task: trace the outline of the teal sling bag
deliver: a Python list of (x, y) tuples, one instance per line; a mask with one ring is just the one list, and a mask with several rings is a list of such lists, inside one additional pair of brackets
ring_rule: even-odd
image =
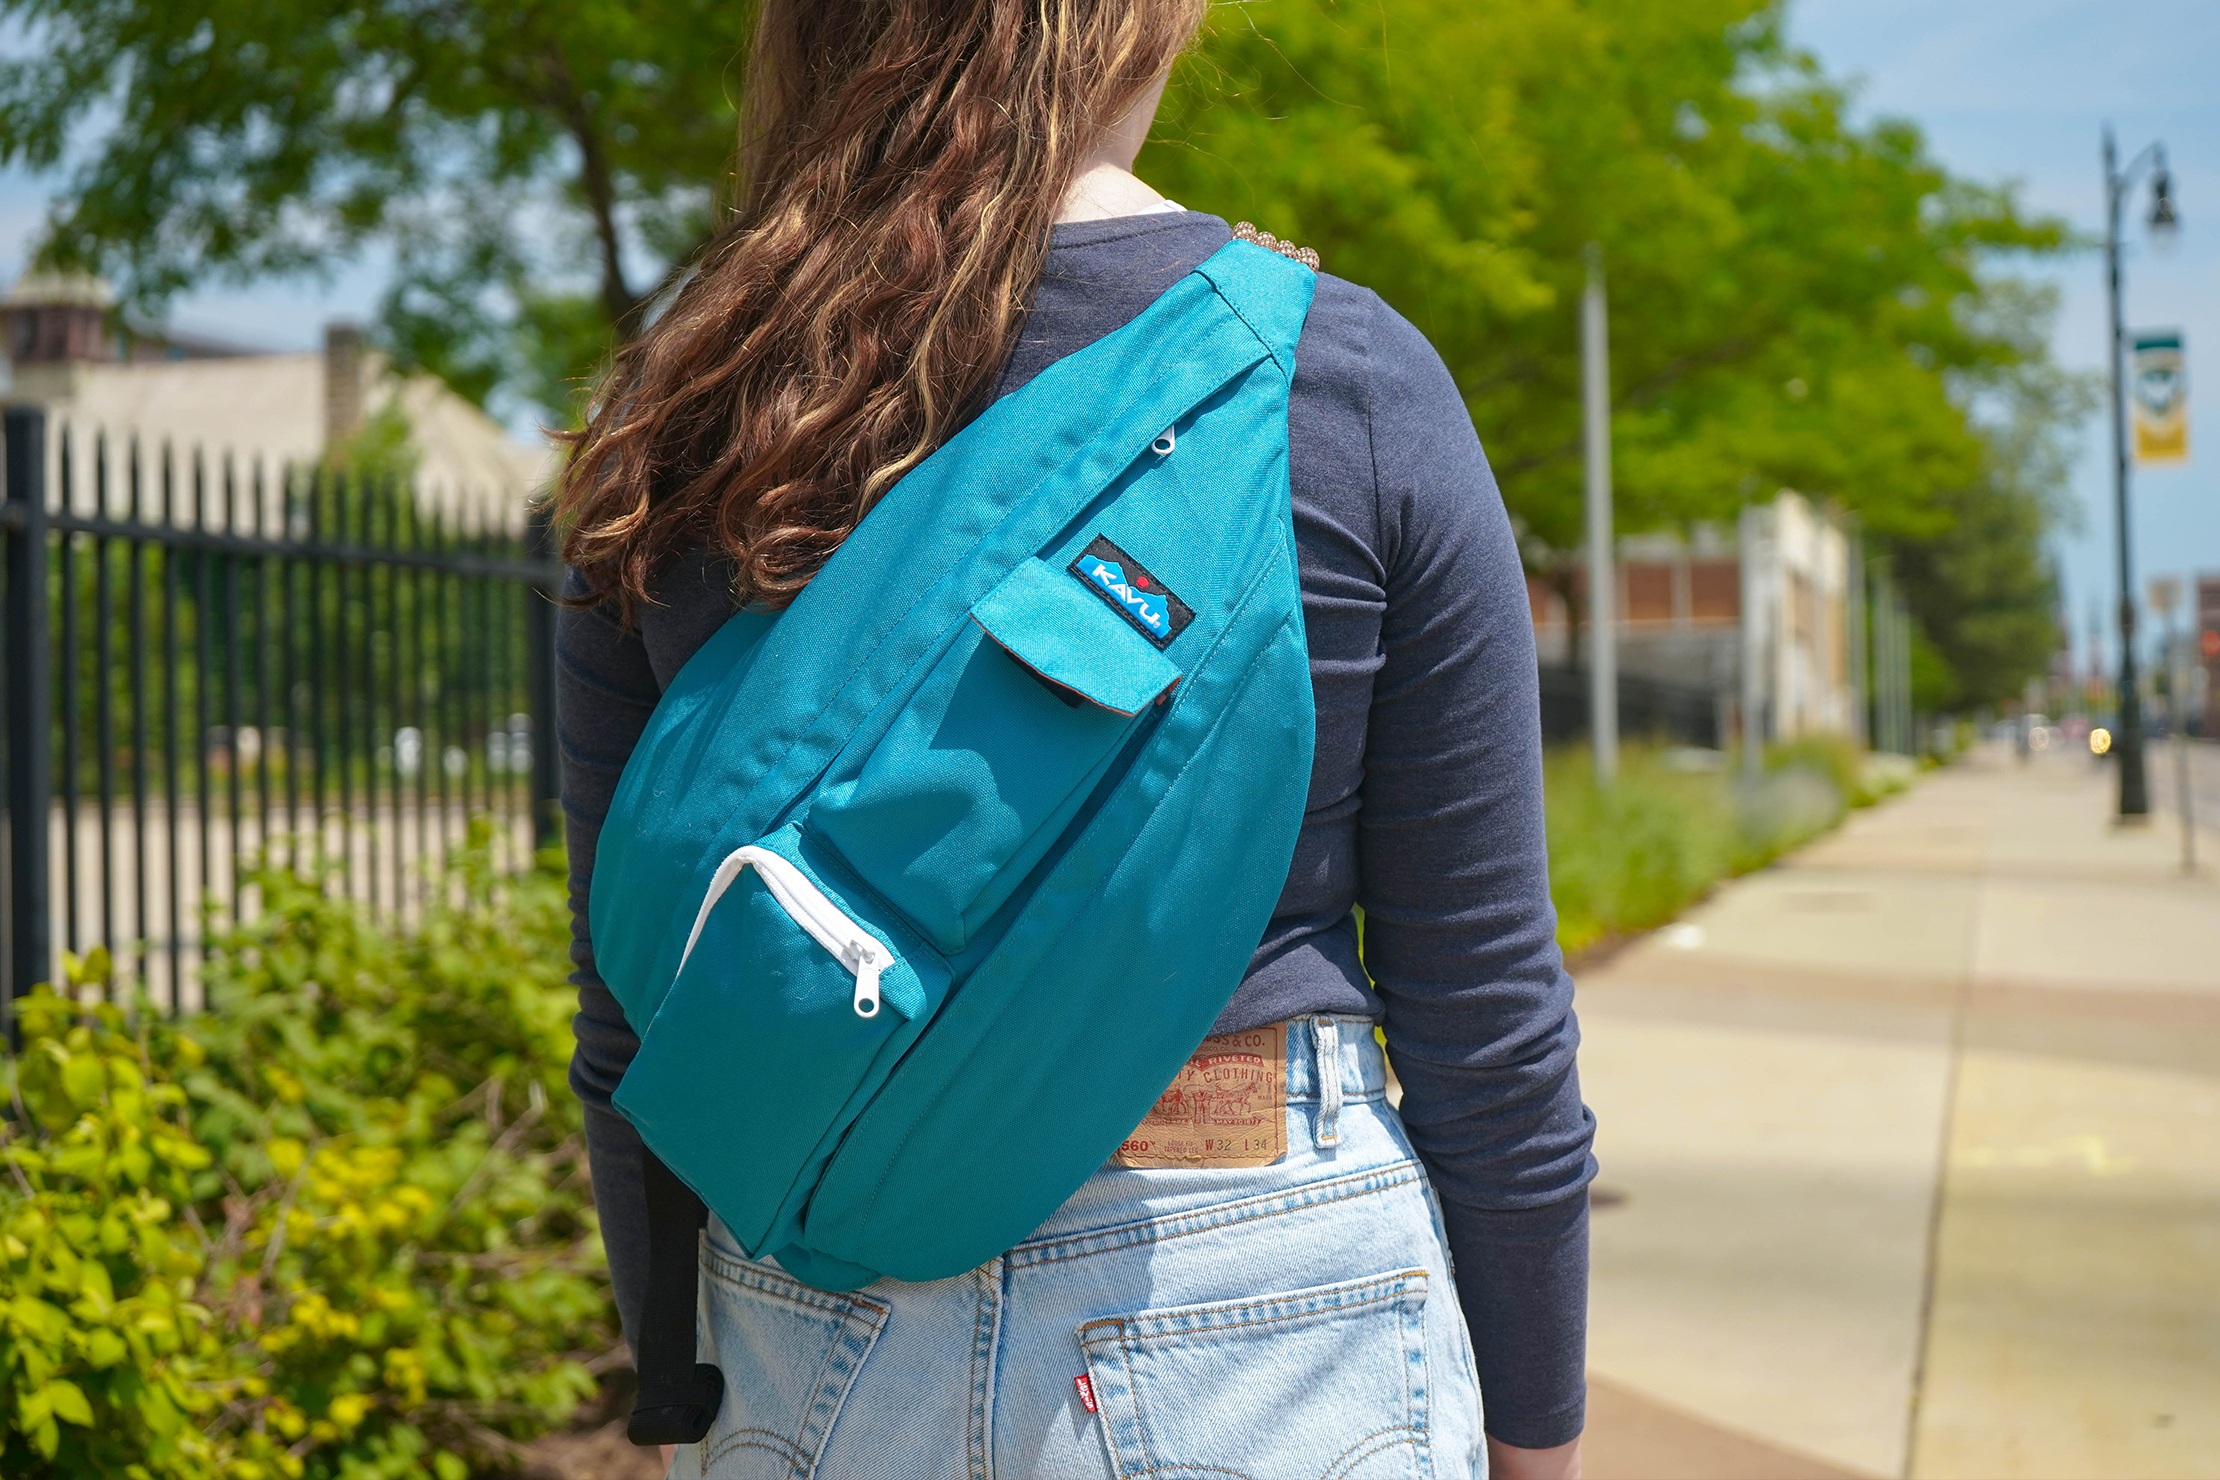
[(738, 612), (675, 675), (628, 762), (599, 840), (589, 915), (597, 965), (642, 1041), (614, 1099), (648, 1146), (651, 1264), (636, 1441), (698, 1440), (718, 1404), (715, 1369), (693, 1366), (694, 1231), (706, 1203), (745, 1251), (825, 1290), (951, 1277), (1019, 1242), (1111, 1156), (1203, 1038), (1240, 982), (1285, 882), (1307, 796), (1315, 729), (1289, 500), (1287, 416), (1295, 347), (1315, 286), (1309, 268), (1235, 240), (1168, 289), (1134, 320), (999, 399), (894, 487), (784, 613)]

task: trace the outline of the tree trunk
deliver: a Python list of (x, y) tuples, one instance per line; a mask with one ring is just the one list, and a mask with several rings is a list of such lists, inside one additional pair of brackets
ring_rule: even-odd
[(623, 273), (621, 245), (615, 216), (617, 203), (614, 181), (591, 108), (580, 93), (559, 50), (550, 47), (544, 59), (554, 96), (551, 100), (580, 153), (580, 184), (592, 216), (601, 262), (600, 296), (603, 313), (620, 338), (628, 337), (642, 301), (631, 291)]

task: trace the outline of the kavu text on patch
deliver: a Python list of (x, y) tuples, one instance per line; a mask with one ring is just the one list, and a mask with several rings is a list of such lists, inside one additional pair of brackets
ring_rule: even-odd
[(1155, 645), (1164, 649), (1193, 619), (1193, 611), (1150, 572), (1107, 537), (1097, 536), (1067, 568)]

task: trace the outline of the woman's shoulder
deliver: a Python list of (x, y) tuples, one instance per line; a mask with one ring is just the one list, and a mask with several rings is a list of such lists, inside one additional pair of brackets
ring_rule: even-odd
[(1320, 270), (1312, 307), (1297, 347), (1297, 378), (1363, 394), (1367, 411), (1390, 404), (1430, 412), (1455, 408), (1461, 417), (1464, 406), (1449, 369), (1422, 331), (1372, 289)]
[[(1049, 363), (1131, 320), (1164, 290), (1239, 234), (1304, 261), (1301, 242), (1280, 242), (1267, 226), (1230, 222), (1203, 211), (1174, 209), (1163, 212), (1058, 225), (1031, 312), (998, 390), (1012, 391)], [(1420, 330), (1370, 288), (1320, 269), (1312, 306), (1297, 348), (1297, 379), (1301, 390), (1332, 389), (1337, 400), (1366, 399), (1373, 393), (1419, 399), (1432, 407), (1458, 400), (1450, 373)]]
[(1447, 365), (1419, 328), (1371, 289), (1323, 271), (1298, 345), (1289, 420), (1297, 503), (1340, 528), (1355, 532), (1383, 573), (1398, 568), (1407, 557), (1437, 547), (1442, 533), (1466, 527), (1477, 517), (1500, 518), (1500, 501), (1464, 400)]

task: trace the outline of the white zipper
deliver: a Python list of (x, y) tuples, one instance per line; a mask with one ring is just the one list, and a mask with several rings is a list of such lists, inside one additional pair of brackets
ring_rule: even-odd
[(737, 849), (722, 861), (712, 878), (682, 954), (678, 969), (682, 971), (716, 902), (746, 868), (753, 865), (773, 899), (808, 934), (855, 976), (853, 1006), (857, 1016), (871, 1018), (880, 1011), (879, 977), (892, 958), (886, 948), (848, 916), (788, 859), (772, 850), (753, 844)]

